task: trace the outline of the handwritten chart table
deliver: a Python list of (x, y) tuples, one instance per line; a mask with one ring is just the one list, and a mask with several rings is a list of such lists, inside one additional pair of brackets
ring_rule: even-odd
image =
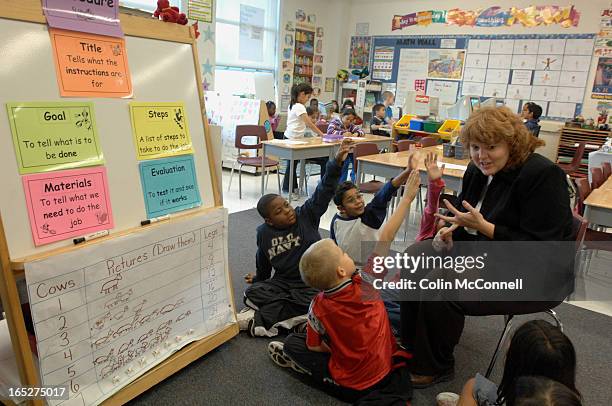
[(217, 331), (233, 321), (232, 301), (225, 269), (227, 262), (226, 209), (215, 209), (207, 213), (153, 226), (142, 231), (91, 245), (81, 249), (27, 264), (25, 268), (33, 320), (36, 333), (42, 385), (63, 385), (70, 389), (70, 400), (49, 402), (54, 405), (98, 404), (185, 345)]

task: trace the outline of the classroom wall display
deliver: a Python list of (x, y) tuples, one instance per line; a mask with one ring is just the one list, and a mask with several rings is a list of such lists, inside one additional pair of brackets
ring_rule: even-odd
[(7, 110), (20, 174), (66, 169), (79, 167), (100, 165), (104, 163), (103, 155), (98, 135), (93, 103), (89, 102), (31, 102), (7, 103)]
[(113, 219), (106, 170), (103, 166), (81, 169), (77, 169), (39, 174), (24, 175), (22, 179), (32, 234), (35, 245), (37, 246), (99, 231), (113, 229)]
[(129, 102), (130, 116), (132, 121), (133, 137), (138, 160), (151, 159), (193, 153), (192, 143), (184, 103), (162, 102)]
[(598, 60), (597, 67), (592, 90), (592, 99), (612, 99), (612, 57), (600, 57)]
[(325, 92), (334, 92), (335, 90), (335, 83), (336, 79), (334, 78), (325, 78)]
[(457, 8), (449, 10), (430, 10), (415, 12), (404, 15), (395, 15), (392, 20), (392, 31), (416, 25), (425, 26), (432, 24), (442, 24), (464, 26), (487, 27), (494, 27), (511, 26), (515, 24), (520, 24), (524, 27), (529, 28), (544, 25), (559, 25), (564, 28), (576, 27), (579, 23), (580, 14), (574, 5), (562, 6), (548, 5), (519, 8), (515, 7), (505, 8), (494, 6), (472, 10), (464, 10)]
[(370, 56), (371, 41), (371, 37), (367, 36), (352, 36), (351, 41), (349, 61), (349, 69), (355, 69), (362, 68), (367, 66), (369, 62)]
[(197, 180), (193, 155), (184, 155), (184, 156), (140, 162), (139, 168), (147, 215), (148, 219), (200, 206), (201, 200)]
[[(444, 37), (423, 35), (415, 36), (374, 36), (372, 42), (374, 53), (370, 60), (373, 78), (387, 84), (397, 84), (396, 104), (402, 106), (407, 90), (414, 90), (431, 96), (442, 95), (442, 104), (454, 102), (451, 97), (456, 87), (444, 83), (453, 77), (458, 82), (458, 90), (454, 95), (471, 95), (502, 98), (509, 107), (518, 112), (524, 103), (531, 100), (541, 102), (546, 114), (543, 118), (562, 121), (581, 112), (593, 50), (594, 34), (528, 34), (524, 35), (449, 35)], [(465, 54), (463, 76), (459, 76), (459, 69), (454, 69), (454, 75), (448, 75), (450, 62), (454, 60), (457, 67), (462, 61), (461, 54)], [(553, 109), (548, 108), (549, 102), (554, 102)], [(432, 65), (441, 67), (431, 70)], [(377, 58), (377, 50), (382, 51)]]
[(188, 19), (193, 20), (202, 21), (208, 23), (212, 23), (213, 9), (213, 0), (188, 0)]
[(120, 25), (118, 16), (119, 6), (119, 1), (92, 1), (76, 3), (70, 0), (44, 0), (42, 4), (44, 13), (50, 27), (82, 32), (87, 32), (95, 34), (119, 37), (124, 35)]
[[(541, 105), (544, 111), (543, 118), (557, 120), (572, 118), (581, 111), (593, 50), (593, 34), (568, 35), (557, 34), (553, 35), (510, 35), (470, 36), (468, 44), (466, 65), (473, 60), (485, 61), (478, 67), (486, 71), (485, 84), (482, 94), (474, 94), (489, 97), (503, 98), (508, 105), (518, 112), (522, 105), (528, 101), (534, 101)], [(482, 73), (465, 70), (471, 77), (478, 76)], [(464, 83), (462, 94), (469, 94)], [(514, 103), (509, 103), (510, 100), (519, 100), (518, 106)], [(471, 90), (478, 90), (474, 85), (468, 85)], [(548, 103), (555, 103), (551, 110)]]
[(58, 84), (61, 96), (92, 97), (132, 97), (132, 92), (131, 76), (129, 70), (124, 39), (49, 28)]
[(465, 51), (449, 50), (429, 50), (428, 55), (428, 78), (442, 79), (459, 80), (462, 78), (465, 55)]
[(66, 385), (71, 389), (71, 404), (97, 405), (186, 345), (220, 330), (233, 321), (232, 301), (226, 269), (227, 259), (227, 210), (215, 208), (206, 214), (145, 228), (135, 233), (27, 264), (25, 270), (29, 297), (37, 344), (42, 385)]

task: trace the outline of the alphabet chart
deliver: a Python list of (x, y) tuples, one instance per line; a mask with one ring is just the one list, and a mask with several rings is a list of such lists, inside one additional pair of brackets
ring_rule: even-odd
[(221, 330), (233, 321), (232, 298), (227, 274), (227, 211), (221, 207), (199, 214), (193, 215), (146, 227), (138, 232), (88, 245), (82, 248), (26, 264), (25, 271), (36, 337), (42, 385), (66, 385), (70, 392), (70, 400), (48, 402), (53, 405), (83, 405), (98, 404), (187, 344)]

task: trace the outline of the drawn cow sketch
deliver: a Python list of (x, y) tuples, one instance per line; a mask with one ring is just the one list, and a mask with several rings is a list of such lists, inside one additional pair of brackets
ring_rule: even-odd
[(121, 274), (119, 272), (114, 278), (107, 281), (103, 284), (100, 293), (107, 294), (117, 289), (118, 287), (118, 283), (123, 279)]

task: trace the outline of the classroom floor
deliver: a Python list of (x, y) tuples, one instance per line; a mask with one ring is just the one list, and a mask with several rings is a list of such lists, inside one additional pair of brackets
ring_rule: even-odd
[[(593, 277), (586, 279), (585, 286), (580, 289), (588, 293), (586, 298), (570, 301), (570, 303), (589, 310), (612, 316), (612, 253), (599, 251), (592, 261), (588, 273)], [(246, 173), (242, 177), (242, 199), (238, 199), (238, 180), (236, 172), (230, 190), (228, 190), (230, 170), (223, 170), (223, 187), (224, 205), (228, 208), (229, 214), (255, 208), (260, 195), (261, 177)], [(328, 230), (332, 219), (337, 210), (332, 202), (320, 222), (320, 228)], [(278, 193), (278, 188), (276, 178), (276, 174), (271, 174), (266, 193)], [(420, 216), (415, 210), (415, 205), (413, 205), (410, 219), (410, 223), (417, 227)], [(320, 178), (319, 176), (311, 176), (307, 185), (310, 192), (314, 190)], [(293, 207), (300, 206), (307, 198), (302, 195), (298, 201), (292, 201)], [(404, 234), (401, 229), (398, 235), (401, 240)], [(371, 195), (365, 195), (366, 200), (371, 199)]]
[[(270, 360), (267, 350), (268, 342), (284, 338), (251, 338), (242, 331), (239, 335), (155, 386), (132, 401), (130, 405), (264, 405), (292, 406), (321, 405), (341, 405), (345, 404), (310, 386), (291, 370), (280, 368)], [(577, 370), (577, 386), (583, 395), (584, 405), (612, 405), (612, 388), (609, 384), (609, 368), (612, 363), (612, 342), (609, 335), (612, 330), (612, 318), (564, 303), (555, 309), (576, 349), (578, 363)], [(467, 317), (464, 332), (455, 352), (457, 366), (454, 380), (422, 390), (415, 390), (412, 405), (417, 406), (434, 406), (436, 393), (447, 391), (459, 392), (465, 381), (479, 372), (485, 371), (503, 327), (503, 318), (499, 316)], [(256, 211), (252, 209), (235, 212), (229, 216), (229, 266), (237, 309), (243, 308), (242, 295), (246, 286), (242, 278), (243, 273), (253, 269), (256, 246), (255, 240), (256, 226), (262, 222)], [(514, 329), (527, 319), (537, 318), (550, 319), (544, 314), (517, 317)], [(498, 382), (502, 371), (503, 357), (499, 357), (492, 379)], [(410, 238), (414, 238), (416, 223), (411, 219)], [(232, 197), (231, 201), (237, 200), (237, 189)], [(327, 235), (326, 230), (321, 230), (322, 237)], [(250, 198), (256, 201), (256, 193)]]

